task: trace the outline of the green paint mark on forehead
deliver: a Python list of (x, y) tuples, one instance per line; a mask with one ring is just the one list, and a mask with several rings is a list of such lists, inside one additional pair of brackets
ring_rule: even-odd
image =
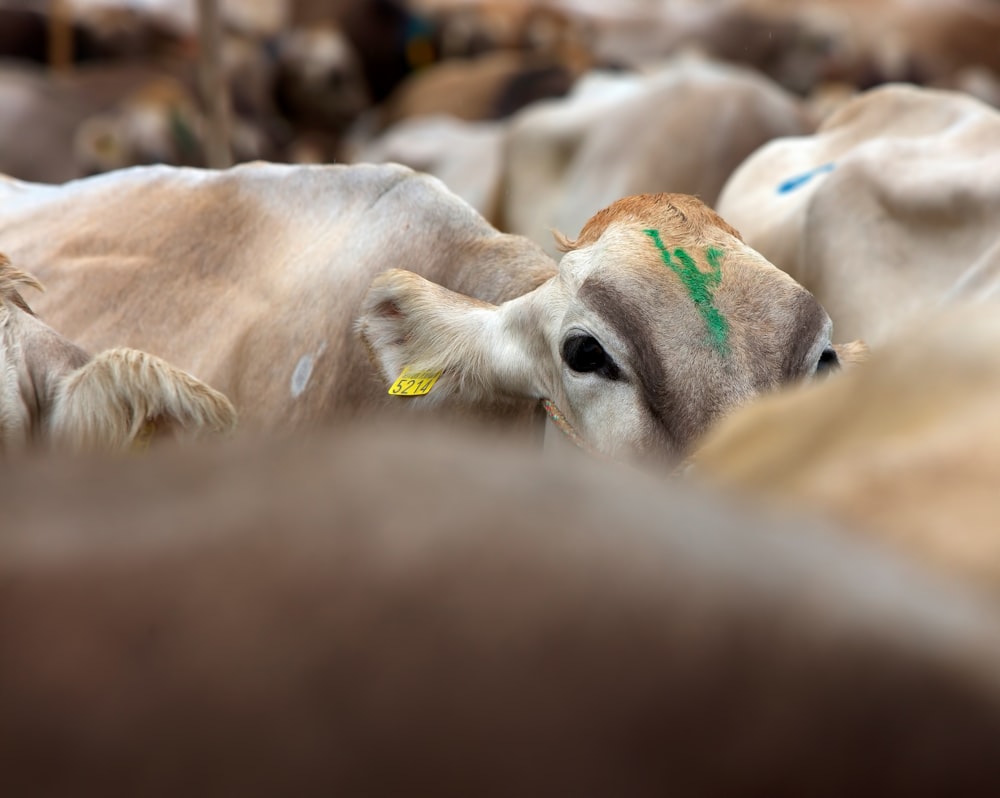
[(659, 252), (663, 263), (677, 275), (687, 290), (707, 325), (712, 345), (723, 355), (728, 354), (728, 342), (729, 326), (727, 321), (714, 304), (712, 291), (721, 281), (721, 265), (724, 252), (712, 246), (706, 250), (706, 257), (710, 270), (706, 272), (699, 269), (693, 258), (683, 249), (677, 248), (671, 254), (663, 244), (659, 231), (654, 229), (648, 229), (644, 231), (652, 240)]

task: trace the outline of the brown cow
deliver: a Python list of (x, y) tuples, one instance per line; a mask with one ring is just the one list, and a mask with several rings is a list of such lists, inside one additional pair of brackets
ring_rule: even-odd
[(590, 64), (585, 61), (567, 61), (551, 54), (500, 51), (466, 59), (454, 59), (436, 64), (414, 73), (401, 83), (379, 108), (378, 124), (382, 130), (410, 117), (443, 114), (470, 121), (503, 118), (540, 99), (564, 96)]
[[(500, 234), (437, 180), (395, 165), (306, 167), (256, 164), (221, 172), (151, 168), (124, 170), (55, 188), (10, 181), (0, 182), (0, 239), (17, 259), (51, 285), (40, 309), (71, 338), (91, 347), (122, 343), (153, 351), (205, 378), (232, 398), (247, 425), (291, 430), (345, 413), (357, 414), (389, 404), (472, 406), (492, 418), (529, 414), (540, 398), (550, 399), (592, 447), (615, 456), (675, 457), (715, 419), (742, 400), (835, 363), (829, 318), (812, 296), (742, 243), (736, 231), (701, 203), (683, 195), (648, 195), (621, 200), (590, 220), (558, 266), (524, 238)], [(429, 395), (394, 399), (386, 391), (406, 368), (444, 372)], [(357, 321), (365, 344), (353, 333)]]
[(33, 444), (61, 450), (97, 449), (115, 451), (146, 444), (150, 435), (171, 432), (227, 432), (235, 426), (235, 410), (224, 396), (155, 356), (129, 349), (111, 349), (92, 357), (37, 318), (20, 294), (21, 287), (41, 288), (32, 277), (13, 268), (4, 254), (0, 256), (0, 454), (22, 450)]
[(26, 463), (0, 470), (0, 777), (9, 795), (138, 796), (511, 796), (699, 796), (993, 795), (1000, 791), (1000, 638), (994, 602), (814, 523), (774, 519), (710, 493), (576, 458), (555, 464), (494, 439), (457, 439), (455, 429), (414, 430), (412, 425), (321, 432), (309, 444), (218, 447), (208, 451), (154, 453), (137, 463)]

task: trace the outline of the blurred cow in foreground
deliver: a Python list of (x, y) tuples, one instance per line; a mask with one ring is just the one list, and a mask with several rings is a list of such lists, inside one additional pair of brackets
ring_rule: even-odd
[(1000, 396), (1000, 311), (994, 298), (980, 303), (958, 302), (946, 308), (929, 310), (897, 329), (891, 341), (874, 350), (870, 361), (836, 380), (763, 399), (730, 415), (701, 443), (695, 458), (698, 472), (722, 485), (782, 506), (826, 514), (940, 567), (976, 580), (995, 591), (1000, 587), (1000, 503), (996, 500), (1000, 469), (1000, 421), (996, 412)]
[(113, 349), (91, 356), (38, 319), (21, 296), (21, 288), (41, 288), (34, 278), (13, 268), (6, 256), (0, 255), (0, 453), (7, 454), (36, 445), (58, 450), (122, 450), (147, 443), (152, 436), (171, 433), (228, 432), (235, 426), (235, 410), (226, 398), (184, 372), (145, 352), (127, 349)]
[(415, 433), (412, 425), (323, 432), (307, 444), (243, 445), (157, 455), (136, 463), (26, 462), (0, 476), (0, 774), (11, 795), (135, 796), (222, 795), (648, 796), (996, 794), (1000, 789), (1000, 634), (994, 601), (814, 523), (775, 519), (701, 491), (578, 458), (555, 464), (493, 439), (456, 437), (454, 426)]

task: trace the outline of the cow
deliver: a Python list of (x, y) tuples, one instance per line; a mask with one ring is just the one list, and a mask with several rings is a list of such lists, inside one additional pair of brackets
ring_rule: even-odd
[(1000, 366), (995, 355), (1000, 344), (1000, 316), (996, 296), (963, 298), (925, 312), (897, 329), (890, 340), (872, 351), (871, 360), (836, 380), (760, 400), (729, 415), (696, 446), (692, 470), (715, 484), (787, 507), (803, 508), (833, 516), (859, 532), (996, 592), (1000, 582), (1000, 513), (995, 496), (1000, 466), (1000, 424), (995, 413), (1000, 390)]
[(406, 0), (288, 0), (288, 22), (293, 27), (307, 27), (319, 24), (334, 24), (342, 31), (360, 58), (368, 95), (377, 103), (384, 101), (404, 79), (414, 71), (432, 64), (438, 57), (435, 49), (436, 31), (433, 22)]
[(512, 3), (507, 0), (470, 2), (460, 0), (456, 2), (422, 2), (421, 7), (434, 28), (440, 57), (444, 59), (473, 57), (496, 50), (513, 50), (537, 52), (567, 52), (588, 50), (590, 45), (590, 26), (588, 17), (568, 8), (560, 8), (539, 3)]
[(377, 130), (382, 131), (405, 119), (420, 116), (444, 114), (469, 121), (501, 119), (541, 99), (564, 96), (590, 64), (587, 59), (564, 59), (558, 54), (497, 51), (472, 58), (452, 59), (429, 66), (410, 75), (388, 96), (378, 109), (375, 125)]
[[(191, 84), (149, 61), (124, 64), (97, 64), (80, 66), (68, 75), (54, 75), (34, 65), (0, 64), (0, 100), (6, 111), (0, 119), (0, 168), (5, 174), (37, 182), (60, 183), (100, 171), (143, 163), (204, 164), (203, 145), (204, 118)], [(236, 118), (232, 127), (231, 143), (237, 158), (244, 160), (276, 153), (271, 141), (254, 122)]]
[(36, 446), (62, 451), (79, 452), (85, 450), (119, 451), (148, 444), (154, 435), (195, 432), (231, 433), (236, 421), (235, 411), (226, 397), (186, 373), (145, 352), (122, 348), (111, 349), (91, 356), (36, 317), (20, 293), (23, 288), (42, 288), (32, 276), (13, 267), (5, 255), (0, 254), (0, 435), (0, 454), (9, 455)]
[(953, 0), (947, 3), (913, 2), (906, 0), (824, 0), (807, 4), (793, 4), (783, 0), (739, 0), (727, 10), (756, 17), (765, 23), (792, 23), (817, 41), (816, 56), (821, 64), (821, 76), (830, 79), (847, 80), (864, 89), (889, 81), (910, 81), (925, 83), (949, 78), (965, 67), (980, 65), (995, 69), (1000, 67), (1000, 50), (995, 46), (1000, 30), (1000, 12), (991, 0)]
[(506, 141), (499, 224), (503, 229), (529, 236), (540, 243), (553, 241), (548, 229), (577, 229), (594, 213), (620, 196), (662, 191), (694, 194), (711, 206), (731, 172), (759, 146), (778, 136), (801, 135), (812, 129), (800, 102), (768, 81), (744, 69), (691, 58), (678, 58), (646, 74), (594, 75), (595, 79), (565, 99), (534, 104), (511, 120)]
[(846, 82), (864, 90), (893, 80), (927, 84), (950, 80), (969, 66), (1000, 70), (1000, 50), (995, 46), (1000, 30), (1000, 15), (993, 0), (951, 0), (941, 3), (906, 0), (816, 0), (806, 3), (783, 0), (729, 0), (725, 2), (628, 3), (591, 5), (590, 9), (578, 2), (558, 4), (563, 9), (574, 7), (587, 17), (590, 32), (589, 41), (597, 58), (635, 67), (693, 48), (715, 59), (742, 64), (770, 77), (787, 89), (805, 97), (826, 81)]
[[(35, 0), (0, 0), (0, 60), (15, 60), (31, 62), (38, 65), (55, 63), (59, 68), (78, 63), (170, 55), (183, 46), (182, 30), (164, 15), (146, 13), (128, 5), (100, 2), (87, 5), (74, 2), (39, 2)], [(55, 44), (60, 26), (64, 26), (64, 53)], [(64, 57), (70, 60), (68, 64), (57, 63)]]
[[(0, 240), (15, 259), (50, 286), (38, 308), (76, 342), (95, 348), (120, 343), (153, 352), (204, 378), (232, 399), (249, 429), (290, 431), (333, 418), (400, 406), (446, 405), (492, 419), (530, 422), (540, 399), (546, 399), (591, 447), (610, 456), (645, 458), (677, 457), (695, 436), (732, 406), (787, 381), (810, 377), (837, 364), (828, 315), (809, 293), (741, 242), (737, 232), (701, 202), (685, 195), (642, 195), (619, 200), (590, 219), (575, 240), (561, 239), (566, 252), (558, 265), (524, 237), (501, 234), (438, 180), (398, 165), (298, 166), (261, 163), (223, 171), (146, 167), (119, 171), (56, 187), (0, 181)], [(406, 371), (441, 373), (436, 383), (398, 381)]]
[(888, 338), (895, 327), (941, 301), (957, 280), (996, 242), (1000, 221), (1000, 153), (994, 145), (1000, 133), (1000, 112), (972, 98), (953, 92), (894, 85), (861, 93), (826, 120), (813, 136), (777, 140), (761, 148), (733, 173), (716, 204), (717, 210), (744, 234), (747, 243), (812, 291), (829, 311), (841, 335), (863, 338), (874, 346)]
[(913, 566), (826, 523), (764, 514), (713, 492), (579, 457), (558, 464), (505, 440), (409, 423), (320, 430), (307, 441), (238, 441), (203, 449), (162, 449), (134, 462), (33, 461), (0, 470), (0, 774), (11, 795), (172, 796), (203, 793), (246, 796), (651, 796), (996, 794), (1000, 789), (1000, 642), (995, 601), (972, 587)]
[(370, 140), (354, 142), (345, 148), (346, 160), (358, 163), (399, 163), (441, 179), (449, 189), (471, 205), (488, 220), (495, 224), (499, 213), (499, 195), (504, 165), (503, 152), (507, 126), (507, 120), (465, 121), (443, 114), (415, 117), (400, 121), (382, 134)]

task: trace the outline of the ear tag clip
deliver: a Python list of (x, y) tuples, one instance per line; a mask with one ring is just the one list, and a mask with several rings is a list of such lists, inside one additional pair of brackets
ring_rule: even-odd
[(401, 373), (389, 389), (388, 394), (395, 396), (422, 396), (428, 394), (444, 371), (411, 371), (409, 367), (404, 367)]

